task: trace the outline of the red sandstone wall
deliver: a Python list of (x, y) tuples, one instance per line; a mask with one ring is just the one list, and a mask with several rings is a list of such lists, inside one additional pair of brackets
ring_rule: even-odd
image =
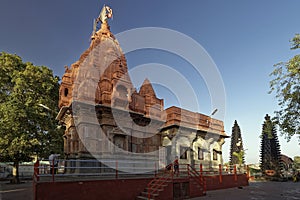
[(242, 175), (237, 175), (237, 181), (235, 181), (235, 179), (234, 175), (230, 175), (222, 176), (222, 183), (220, 183), (219, 176), (214, 176), (206, 177), (206, 179), (207, 191), (212, 190), (222, 189), (235, 187), (242, 186), (247, 186), (249, 185), (248, 180), (246, 174), (240, 174)]
[(203, 192), (204, 191), (200, 190), (199, 189), (200, 186), (196, 185), (198, 184), (192, 181), (190, 181), (190, 186), (189, 184), (190, 188), (188, 189), (190, 189), (189, 193), (190, 198), (196, 197), (203, 196)]
[(103, 180), (87, 181), (65, 182), (44, 183), (42, 182), (36, 184), (36, 200), (91, 200), (95, 199), (108, 200), (134, 200), (136, 196), (140, 194), (144, 189), (151, 179), (128, 179), (124, 180)]
[[(35, 195), (35, 200), (91, 200), (95, 199), (108, 200), (134, 200), (136, 196), (138, 196), (152, 179), (148, 178), (149, 179), (131, 179), (109, 180), (80, 181), (68, 182), (53, 182), (55, 183), (44, 182), (36, 183), (34, 189)], [(230, 175), (222, 176), (222, 183), (220, 183), (219, 176), (214, 176), (206, 177), (206, 186), (208, 191), (211, 190), (231, 188), (231, 187), (246, 186), (248, 185), (248, 180), (245, 174), (241, 175), (237, 175), (237, 180), (235, 181), (234, 175)], [(173, 199), (173, 185), (174, 184), (170, 183), (159, 196), (159, 200)], [(189, 196), (194, 197), (201, 196), (201, 192), (197, 191), (194, 186), (190, 182), (190, 192)], [(181, 181), (188, 181), (188, 179), (185, 179)], [(180, 180), (175, 181), (180, 183)]]
[(164, 191), (162, 191), (159, 193), (159, 197), (155, 199), (158, 200), (164, 200), (173, 199), (173, 186), (174, 185), (170, 184), (168, 186), (164, 188)]

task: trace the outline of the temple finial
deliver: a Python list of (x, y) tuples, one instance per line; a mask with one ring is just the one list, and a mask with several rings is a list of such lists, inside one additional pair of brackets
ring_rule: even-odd
[(111, 18), (113, 17), (113, 13), (112, 9), (108, 6), (106, 6), (104, 5), (99, 15), (99, 16), (96, 21), (97, 23), (101, 21), (101, 23), (107, 23), (107, 19)]
[(107, 23), (107, 19), (108, 19), (113, 17), (113, 13), (112, 9), (108, 6), (104, 5), (97, 19), (94, 19), (93, 26), (93, 30), (91, 40), (95, 39), (95, 37), (97, 34), (97, 26), (100, 21), (101, 23), (101, 28), (104, 27), (105, 27), (105, 29), (109, 28), (108, 24)]

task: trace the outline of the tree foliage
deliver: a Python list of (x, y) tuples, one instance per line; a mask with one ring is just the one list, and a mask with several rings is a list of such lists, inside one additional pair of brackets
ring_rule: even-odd
[(232, 155), (236, 157), (238, 161), (238, 164), (241, 165), (244, 163), (244, 158), (245, 152), (246, 151), (242, 150), (238, 152), (233, 152), (233, 154)]
[[(297, 135), (300, 142), (300, 55), (296, 55), (288, 61), (279, 63), (273, 66), (275, 67), (274, 71), (269, 75), (274, 78), (270, 82), (270, 93), (275, 92), (280, 108), (278, 111), (275, 111), (276, 116), (274, 118), (274, 122), (279, 125), (279, 129), (281, 133), (285, 135), (287, 140), (289, 141), (293, 135)], [(300, 48), (300, 34), (296, 34), (294, 38), (291, 41), (291, 50), (295, 50)]]
[(295, 156), (294, 159), (294, 167), (296, 170), (300, 170), (300, 156)]
[[(4, 52), (0, 54), (0, 161), (13, 162), (17, 166), (19, 162), (28, 161), (32, 160), (33, 156), (43, 157), (48, 156), (51, 150), (60, 151), (63, 147), (63, 141), (61, 131), (57, 129), (57, 122), (55, 116), (58, 110), (57, 106), (58, 98), (59, 78), (54, 76), (51, 70), (44, 66), (34, 66), (31, 62), (23, 63), (22, 59), (18, 56), (9, 54)], [(39, 105), (45, 105), (52, 109), (46, 109)]]

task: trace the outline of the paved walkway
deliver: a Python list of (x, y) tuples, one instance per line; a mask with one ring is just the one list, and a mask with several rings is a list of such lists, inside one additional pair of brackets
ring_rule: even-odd
[(193, 198), (193, 200), (204, 200), (208, 199), (213, 200), (266, 200), (300, 200), (300, 182), (295, 183), (290, 181), (288, 182), (250, 182), (248, 186), (241, 189), (237, 188), (225, 189), (224, 190), (208, 191), (206, 196), (197, 198)]
[(33, 198), (32, 181), (22, 181), (22, 183), (20, 184), (10, 184), (6, 181), (1, 181), (0, 184), (0, 200), (32, 200)]

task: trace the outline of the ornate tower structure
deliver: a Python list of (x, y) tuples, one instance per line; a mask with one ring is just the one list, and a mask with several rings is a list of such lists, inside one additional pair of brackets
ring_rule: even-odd
[[(157, 98), (155, 93), (149, 80), (145, 80), (139, 92), (134, 88), (128, 74), (128, 70), (126, 60), (118, 42), (110, 30), (107, 20), (112, 13), (111, 9), (104, 6), (95, 24), (90, 46), (70, 68), (66, 67), (65, 73), (62, 78), (62, 82), (59, 90), (60, 94), (59, 106), (60, 110), (57, 119), (66, 126), (64, 137), (64, 150), (68, 158), (73, 159), (87, 159), (94, 158), (113, 159), (112, 154), (118, 159), (131, 160), (128, 152), (137, 153), (155, 152), (161, 146), (159, 128), (164, 124), (161, 119), (163, 108), (163, 100)], [(154, 155), (149, 155), (150, 160), (156, 159)], [(101, 20), (101, 27), (97, 30), (97, 25)], [(140, 158), (145, 159), (142, 154)]]
[[(244, 151), (240, 128), (236, 120), (235, 119), (234, 125), (232, 128), (231, 142), (230, 153), (230, 165), (239, 164), (244, 164)], [(242, 162), (242, 163), (239, 162), (243, 161)], [(243, 160), (238, 160), (241, 159)]]
[(261, 164), (260, 162), (262, 173), (267, 176), (280, 176), (280, 171), (282, 167), (281, 160), (281, 154), (279, 142), (277, 136), (275, 127), (272, 121), (271, 120), (269, 115), (267, 115), (266, 114), (264, 123), (262, 128), (261, 143), (261, 156), (260, 154), (261, 160)]

